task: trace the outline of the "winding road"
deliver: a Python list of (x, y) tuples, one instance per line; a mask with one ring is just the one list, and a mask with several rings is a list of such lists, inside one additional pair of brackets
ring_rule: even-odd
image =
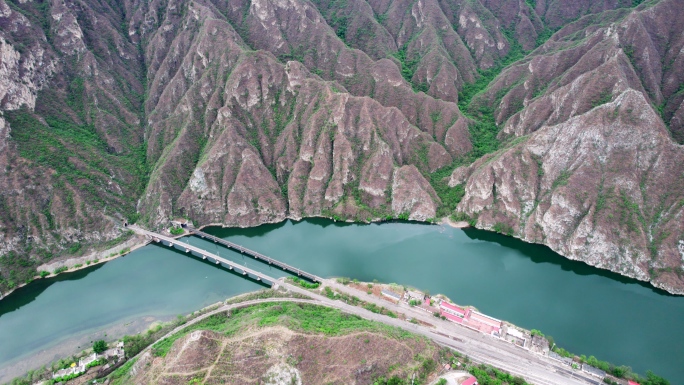
[[(363, 308), (348, 304), (286, 282), (283, 278), (276, 279), (250, 269), (244, 268), (251, 273), (259, 274), (263, 281), (273, 282), (290, 292), (306, 296), (312, 299), (278, 298), (255, 300), (222, 306), (215, 310), (202, 315), (168, 333), (165, 338), (214, 314), (259, 303), (288, 301), (292, 302), (307, 303), (335, 308), (350, 314), (354, 314), (366, 319), (397, 327), (426, 337), (441, 345), (449, 347), (468, 356), (475, 362), (488, 364), (524, 378), (529, 382), (536, 385), (564, 385), (585, 384), (602, 385), (601, 379), (569, 367), (545, 356), (541, 356), (502, 340), (435, 317), (421, 310), (389, 302), (328, 279), (322, 279), (322, 284), (340, 292), (359, 297), (363, 300), (416, 319), (435, 326), (434, 328), (412, 323), (399, 319), (371, 312)], [(136, 226), (128, 226), (138, 233), (184, 247), (186, 245), (178, 240), (142, 229)], [(201, 254), (224, 263), (224, 259), (202, 249)], [(242, 271), (243, 267), (231, 261), (230, 263)]]

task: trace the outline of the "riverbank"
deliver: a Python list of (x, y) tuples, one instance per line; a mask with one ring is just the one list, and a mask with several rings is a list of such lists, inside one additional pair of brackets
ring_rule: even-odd
[[(0, 384), (7, 384), (14, 378), (19, 378), (42, 367), (46, 368), (46, 375), (51, 372), (50, 368), (61, 361), (67, 360), (76, 361), (80, 357), (85, 355), (87, 350), (92, 347), (93, 340), (106, 340), (111, 347), (131, 336), (150, 336), (153, 341), (161, 339), (171, 330), (176, 328), (182, 329), (185, 324), (197, 319), (204, 319), (206, 315), (213, 314), (216, 309), (226, 304), (237, 304), (263, 298), (275, 298), (286, 297), (268, 289), (249, 292), (230, 297), (222, 301), (198, 309), (184, 315), (162, 317), (146, 316), (107, 326), (101, 329), (56, 342), (39, 351), (18, 358), (9, 365), (0, 369)], [(300, 296), (292, 295), (287, 298), (303, 298)]]
[(0, 300), (2, 300), (10, 295), (15, 291), (39, 279), (46, 278), (51, 278), (63, 273), (72, 273), (86, 268), (105, 263), (126, 255), (149, 244), (151, 241), (143, 237), (135, 236), (108, 249), (97, 251), (93, 251), (87, 255), (79, 257), (70, 258), (41, 265), (36, 268), (36, 274), (30, 282), (21, 283), (12, 289), (4, 293), (0, 293)]
[[(547, 356), (549, 342), (541, 334), (519, 328), (512, 324), (497, 320), (487, 316), (489, 321), (480, 318), (478, 322), (485, 326), (490, 327), (487, 323), (492, 320), (499, 322), (499, 330), (487, 330), (462, 323), (458, 326), (448, 315), (448, 308), (458, 306), (451, 303), (444, 307), (444, 302), (451, 302), (445, 295), (431, 295), (411, 288), (395, 284), (388, 284), (365, 282), (347, 279), (333, 280), (327, 279), (313, 290), (300, 288), (279, 279), (280, 290), (265, 290), (239, 295), (187, 315), (165, 325), (152, 328), (153, 322), (148, 325), (149, 332), (130, 337), (125, 349), (128, 357), (142, 357), (137, 353), (152, 350), (156, 356), (162, 344), (167, 350), (173, 340), (167, 341), (162, 340), (215, 312), (243, 306), (253, 302), (259, 302), (272, 297), (283, 297), (301, 298), (302, 294), (311, 297), (307, 300), (326, 306), (338, 307), (348, 313), (357, 314), (366, 319), (383, 322), (413, 332), (417, 329), (424, 329), (421, 334), (442, 344), (456, 344), (456, 349), (467, 354), (474, 360), (488, 362), (492, 352), (507, 351), (506, 355), (493, 359), (504, 369), (532, 379), (544, 379), (549, 374), (548, 369), (531, 373), (529, 367), (521, 368), (511, 362), (504, 362), (504, 358), (511, 354), (515, 356), (524, 356), (535, 361), (544, 366), (549, 364)], [(583, 360), (559, 361), (555, 365), (572, 372), (574, 376), (596, 376), (586, 369)], [(533, 348), (535, 344), (525, 346), (517, 341), (507, 339), (506, 331), (510, 337), (512, 329), (534, 340), (543, 341), (547, 351), (537, 351)], [(475, 348), (472, 343), (480, 344), (484, 342), (498, 350), (492, 351), (469, 350)], [(110, 331), (104, 332), (104, 339), (111, 340), (112, 336)], [(493, 339), (478, 337), (481, 333), (492, 335)], [(396, 297), (388, 295), (387, 291), (395, 291)], [(518, 345), (519, 349), (506, 346)], [(27, 361), (36, 364), (31, 358)], [(287, 293), (280, 293), (283, 288)], [(464, 307), (472, 311), (472, 307)], [(415, 299), (419, 303), (412, 303)], [(538, 382), (544, 384), (549, 382)]]
[[(504, 342), (494, 339), (483, 339), (474, 332), (459, 328), (454, 329), (445, 321), (432, 321), (431, 315), (412, 315), (416, 317), (426, 319), (417, 324), (412, 322), (404, 316), (380, 315), (370, 309), (311, 292), (280, 280), (279, 290), (267, 290), (240, 297), (238, 303), (227, 299), (224, 305), (202, 314), (195, 312), (191, 314), (192, 320), (178, 319), (176, 327), (169, 331), (165, 328), (157, 328), (142, 335), (125, 338), (125, 349), (129, 362), (110, 376), (114, 384), (128, 384), (125, 375), (123, 382), (118, 380), (132, 369), (134, 374), (145, 368), (151, 360), (156, 362), (158, 357), (164, 357), (175, 340), (193, 331), (193, 337), (200, 330), (227, 326), (226, 322), (215, 322), (207, 318), (239, 308), (248, 308), (245, 312), (229, 317), (232, 323), (247, 315), (247, 320), (256, 320), (258, 325), (265, 326), (258, 319), (251, 316), (252, 312), (268, 319), (270, 324), (281, 314), (291, 327), (293, 319), (307, 314), (312, 317), (305, 323), (298, 324), (329, 336), (336, 336), (335, 341), (339, 339), (338, 332), (355, 331), (343, 324), (350, 322), (364, 330), (377, 328), (390, 336), (401, 338), (408, 333), (428, 339), (462, 353), (452, 353), (461, 363), (452, 360), (449, 364), (464, 366), (474, 361), (480, 364), (494, 365), (515, 375), (528, 378), (538, 385), (548, 385), (561, 383), (582, 384), (587, 382), (578, 381), (582, 376), (568, 376), (550, 368), (554, 366), (542, 358), (512, 347)], [(359, 360), (364, 368), (368, 358), (361, 357), (347, 365), (347, 360), (333, 360), (336, 367), (342, 363), (354, 372), (358, 372)], [(373, 346), (368, 339), (361, 339), (355, 334), (361, 346), (350, 351), (363, 354), (369, 346)], [(301, 370), (318, 361), (306, 358), (306, 366), (301, 367), (296, 363), (291, 364)], [(380, 355), (384, 357), (393, 357), (391, 349)], [(526, 359), (528, 364), (522, 367), (517, 364), (520, 359)], [(316, 354), (317, 349), (309, 349), (310, 344), (306, 342), (307, 351)], [(326, 279), (325, 288), (334, 282)], [(400, 377), (413, 378), (410, 372)], [(329, 314), (335, 314), (336, 320), (329, 319)], [(262, 313), (266, 309), (273, 309), (275, 313), (270, 312)], [(207, 327), (201, 324), (205, 318), (208, 322)], [(301, 294), (310, 298), (300, 299)], [(288, 305), (295, 301), (298, 305)], [(478, 365), (484, 369), (491, 367)], [(424, 365), (411, 365), (418, 368)], [(525, 381), (515, 381), (521, 384)]]
[[(206, 229), (210, 233), (323, 277), (348, 276), (364, 281), (400, 282), (447, 296), (465, 304), (475, 304), (480, 312), (532, 329), (539, 329), (556, 337), (556, 341), (570, 351), (592, 354), (610, 361), (629, 365), (642, 373), (649, 369), (672, 378), (684, 376), (680, 367), (671, 361), (678, 353), (684, 333), (669, 327), (684, 315), (684, 301), (640, 284), (563, 258), (544, 247), (525, 243), (513, 238), (471, 228), (463, 232), (448, 226), (427, 226), (423, 224), (395, 221), (379, 225), (355, 225), (318, 219), (239, 229)], [(40, 281), (6, 303), (0, 317), (0, 362), (7, 362), (18, 355), (30, 352), (52, 341), (78, 332), (71, 325), (84, 325), (81, 329), (104, 326), (119, 320), (150, 314), (169, 315), (184, 314), (198, 305), (255, 289), (255, 283), (175, 250), (164, 247), (145, 247), (132, 256), (61, 277)], [(283, 273), (238, 254), (226, 251), (209, 240), (191, 236), (193, 245), (263, 270), (274, 278)], [(628, 334), (632, 348), (628, 351), (618, 348)], [(633, 354), (634, 349), (643, 352), (638, 357)]]
[[(431, 295), (413, 288), (393, 283), (363, 282), (346, 278), (329, 279), (314, 287), (294, 277), (292, 282), (319, 294), (363, 308), (377, 314), (381, 314), (433, 329), (433, 333), (441, 335), (450, 328), (443, 322), (492, 337), (497, 340), (506, 342), (530, 353), (555, 361), (567, 370), (576, 374), (580, 372), (593, 379), (597, 377), (600, 381), (610, 384), (617, 384), (631, 380), (650, 385), (670, 385), (666, 379), (648, 371), (646, 377), (642, 377), (627, 366), (618, 366), (608, 362), (599, 360), (593, 356), (575, 355), (558, 346), (552, 337), (548, 337), (538, 330), (528, 330), (506, 321), (500, 320), (481, 313), (473, 306), (458, 306), (443, 294)], [(435, 321), (425, 317), (424, 312), (434, 316)], [(352, 294), (348, 289), (358, 291)]]
[(449, 217), (443, 217), (438, 223), (441, 225), (447, 225), (456, 228), (462, 229), (471, 227), (470, 223), (466, 221), (454, 221)]

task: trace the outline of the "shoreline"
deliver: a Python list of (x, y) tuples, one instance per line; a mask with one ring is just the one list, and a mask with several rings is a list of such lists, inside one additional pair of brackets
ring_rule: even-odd
[[(684, 291), (680, 291), (654, 284), (654, 282), (647, 280), (643, 280), (638, 277), (609, 269), (599, 267), (580, 260), (567, 257), (544, 243), (535, 242), (531, 242), (518, 237), (512, 237), (530, 244), (538, 244), (546, 246), (559, 255), (569, 260), (581, 262), (587, 265), (598, 269), (607, 271), (648, 284), (651, 288), (664, 291), (667, 295), (680, 296), (684, 296)], [(100, 258), (97, 263), (84, 264), (78, 267), (74, 267), (78, 262), (67, 269), (56, 274), (54, 272), (44, 276), (36, 275), (30, 283), (37, 279), (54, 277), (62, 273), (68, 273), (77, 271), (98, 264), (110, 261), (128, 254), (133, 251), (152, 243), (151, 240), (145, 239), (129, 247), (127, 251), (122, 254), (105, 256)], [(211, 223), (198, 226), (197, 229), (202, 230), (208, 227), (235, 228), (249, 228), (256, 227), (267, 224), (275, 224), (290, 220), (297, 222), (311, 218), (320, 218), (336, 221), (331, 218), (320, 216), (315, 216), (303, 218), (296, 218), (288, 216), (281, 221), (268, 222), (262, 223), (256, 226), (227, 226), (221, 223)], [(459, 229), (471, 228), (477, 228), (464, 221), (452, 221), (450, 217), (446, 216), (434, 222), (420, 221), (416, 223), (441, 225)], [(5, 293), (0, 293), (0, 301), (7, 297), (15, 291), (27, 285), (29, 283), (23, 283)], [(367, 224), (388, 222), (382, 218), (368, 222), (345, 221), (349, 223)], [(89, 255), (99, 253), (104, 254), (125, 244), (128, 240), (116, 245), (109, 249), (98, 252), (94, 252)], [(181, 235), (165, 234), (176, 239), (190, 234), (187, 230)], [(87, 257), (77, 257), (64, 260), (62, 263), (66, 263), (71, 260), (82, 259)], [(192, 223), (188, 220), (184, 219), (185, 223)], [(173, 220), (169, 222), (182, 222), (177, 220)], [(137, 235), (134, 239), (141, 239)], [(38, 266), (37, 273), (39, 274), (40, 270)], [(481, 229), (487, 231), (493, 231), (488, 229)]]
[[(8, 384), (11, 380), (25, 375), (32, 370), (36, 370), (41, 367), (53, 364), (61, 359), (67, 359), (72, 356), (78, 355), (92, 346), (92, 340), (103, 339), (109, 343), (120, 340), (126, 336), (142, 334), (158, 325), (165, 325), (176, 321), (176, 316), (170, 315), (166, 316), (142, 315), (134, 318), (124, 319), (111, 324), (105, 325), (101, 328), (88, 330), (80, 334), (75, 334), (53, 342), (43, 348), (16, 358), (0, 366), (0, 384)], [(215, 303), (209, 304), (184, 315), (185, 318), (191, 319), (210, 312), (232, 300), (243, 298), (248, 301), (249, 296), (263, 291), (263, 289), (238, 294)]]
[(443, 225), (447, 225), (451, 227), (460, 229), (473, 227), (467, 222), (465, 221), (453, 221), (448, 216), (443, 218), (438, 222), (438, 224)]
[[(139, 236), (134, 237), (112, 247), (101, 251), (94, 251), (85, 256), (68, 258), (61, 261), (56, 261), (50, 264), (44, 264), (36, 267), (36, 274), (30, 282), (25, 282), (18, 285), (14, 288), (7, 292), (0, 294), (0, 301), (6, 298), (16, 291), (40, 279), (52, 278), (64, 273), (72, 273), (87, 268), (115, 260), (126, 255), (151, 243), (151, 241)], [(71, 265), (67, 269), (56, 273), (54, 269), (47, 275), (40, 275), (40, 271), (48, 271), (45, 269), (41, 269), (41, 267), (49, 266), (60, 265), (66, 266)], [(128, 244), (135, 240), (139, 241), (127, 246)], [(85, 261), (91, 261), (87, 264)], [(118, 249), (118, 252), (113, 251)]]

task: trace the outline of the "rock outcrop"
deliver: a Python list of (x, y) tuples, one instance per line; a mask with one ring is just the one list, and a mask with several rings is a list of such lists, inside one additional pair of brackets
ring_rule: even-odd
[(633, 8), (632, 0), (588, 1), (421, 0), (417, 1), (193, 0), (129, 0), (108, 4), (84, 0), (46, 1), (0, 0), (0, 291), (32, 279), (38, 266), (107, 248), (124, 239), (121, 223), (132, 220), (157, 229), (166, 226), (170, 218), (185, 217), (201, 224), (244, 226), (315, 216), (364, 221), (395, 217), (424, 221), (451, 214), (477, 216), (477, 225), (547, 244), (565, 256), (652, 282), (675, 293), (684, 291), (681, 216), (682, 187), (679, 164), (684, 138), (684, 79), (682, 10), (675, 0), (650, 1)]
[(680, 109), (684, 96), (673, 84), (682, 84), (680, 61), (684, 44), (684, 26), (676, 21), (677, 6), (675, 1), (664, 1), (633, 11), (625, 9), (600, 15), (606, 26), (596, 27), (596, 20), (582, 19), (562, 29), (548, 42), (518, 64), (508, 67), (473, 104), (495, 108), (495, 118), (504, 126), (499, 137), (510, 139), (508, 147), (453, 172), (450, 186), (463, 185), (466, 193), (457, 210), (477, 218), (478, 227), (502, 231), (531, 242), (544, 243), (562, 255), (646, 281), (673, 293), (684, 294), (684, 256), (681, 245), (683, 240), (684, 190), (684, 147), (678, 143), (679, 121), (667, 112)]
[(680, 244), (684, 233), (684, 199), (671, 191), (684, 191), (684, 148), (672, 141), (665, 126), (653, 109), (642, 107), (648, 104), (642, 93), (629, 88), (617, 96), (615, 100), (556, 125), (543, 127), (509, 147), (479, 160), (466, 168), (454, 170), (449, 185), (464, 184), (466, 193), (458, 209), (477, 219), (477, 226), (511, 234), (529, 242), (544, 243), (564, 256), (642, 280), (674, 293), (683, 293), (681, 276), (684, 259)]

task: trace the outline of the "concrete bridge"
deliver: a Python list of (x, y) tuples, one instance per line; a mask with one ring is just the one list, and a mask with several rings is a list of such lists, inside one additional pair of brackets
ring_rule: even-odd
[(151, 238), (154, 242), (163, 244), (191, 254), (206, 260), (214, 261), (218, 265), (220, 265), (243, 275), (272, 286), (276, 283), (276, 279), (267, 275), (216, 255), (200, 248), (189, 244), (154, 232), (148, 231), (134, 225), (129, 225), (128, 228), (137, 233)]
[(323, 282), (322, 278), (306, 272), (302, 270), (269, 257), (239, 245), (223, 239), (201, 231), (185, 224), (181, 225), (191, 233), (197, 236), (207, 239), (231, 249), (250, 256), (261, 261), (277, 267), (289, 273), (295, 274), (299, 277), (304, 278), (313, 282)]

